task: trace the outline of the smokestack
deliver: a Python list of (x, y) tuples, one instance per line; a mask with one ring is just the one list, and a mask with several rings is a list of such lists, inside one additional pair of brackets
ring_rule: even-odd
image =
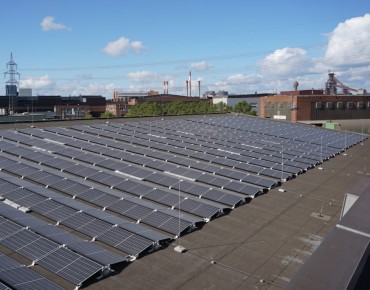
[(191, 96), (191, 71), (189, 71), (189, 86), (190, 98)]
[(188, 98), (188, 81), (186, 81), (186, 95)]
[(199, 95), (199, 99), (201, 96), (201, 88), (200, 90), (201, 85), (201, 81), (199, 80), (198, 79), (198, 83)]
[(165, 81), (163, 82), (164, 86), (164, 94), (168, 94), (168, 81)]

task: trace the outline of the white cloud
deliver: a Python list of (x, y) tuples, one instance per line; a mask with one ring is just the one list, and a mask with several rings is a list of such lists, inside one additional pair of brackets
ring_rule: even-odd
[(101, 95), (109, 99), (113, 98), (113, 93), (115, 88), (117, 88), (117, 85), (113, 83), (88, 82), (93, 78), (89, 75), (79, 75), (74, 79), (67, 82), (55, 81), (47, 75), (39, 77), (32, 77), (22, 78), (20, 81), (20, 88), (32, 88), (34, 95), (58, 95), (65, 96), (72, 95), (70, 96), (87, 95)]
[(352, 18), (338, 24), (336, 28), (330, 33), (328, 35), (328, 43), (323, 58), (313, 60), (316, 64), (314, 68), (315, 71), (325, 73), (330, 70), (335, 73), (337, 78), (346, 85), (353, 88), (367, 88), (369, 85), (368, 77), (370, 73), (370, 48), (369, 44), (370, 40), (370, 14), (363, 15), (365, 16)]
[(307, 55), (307, 51), (301, 48), (291, 48), (287, 47), (287, 48), (278, 49), (273, 52), (265, 57), (259, 64), (260, 71), (265, 75), (278, 77), (297, 76), (308, 72), (310, 64)]
[(124, 55), (128, 53), (131, 49), (135, 51), (134, 52), (138, 54), (141, 53), (144, 48), (143, 42), (139, 41), (135, 41), (131, 42), (130, 39), (124, 37), (120, 37), (120, 38), (114, 41), (108, 43), (102, 50), (105, 53), (109, 55), (114, 57)]
[(135, 72), (132, 72), (127, 75), (130, 80), (135, 82), (139, 82), (146, 83), (163, 81), (164, 80), (162, 76), (156, 73), (148, 71), (139, 71)]
[(136, 53), (138, 54), (141, 53), (141, 52), (144, 48), (144, 46), (142, 42), (140, 41), (133, 41), (135, 42), (131, 42), (131, 46), (132, 48), (135, 52)]
[(114, 83), (103, 84), (99, 83), (89, 83), (89, 84), (76, 88), (75, 89), (73, 93), (75, 95), (101, 95), (109, 99), (113, 98), (113, 94), (115, 87)]
[(255, 91), (263, 82), (263, 77), (260, 75), (251, 75), (239, 74), (235, 74), (227, 77), (227, 78), (217, 81), (214, 86), (210, 85), (208, 86), (208, 90), (215, 90), (213, 91), (225, 90), (231, 93), (251, 93)]
[(45, 75), (38, 78), (30, 77), (21, 79), (20, 83), (20, 87), (28, 88), (32, 88), (32, 89), (37, 91), (39, 90), (43, 90), (52, 89), (54, 85), (54, 81), (47, 75)]
[(54, 31), (61, 30), (71, 30), (63, 24), (55, 22), (55, 18), (51, 16), (46, 16), (42, 21), (40, 24), (41, 27), (43, 31), (51, 31), (56, 30)]
[(40, 90), (36, 91), (41, 95), (55, 95), (68, 96), (91, 95), (101, 95), (109, 99), (113, 99), (113, 93), (115, 88), (117, 88), (116, 84), (112, 83), (85, 82), (81, 83), (77, 78), (76, 81), (60, 82), (55, 84), (53, 88)]
[(201, 61), (196, 63), (192, 63), (191, 62), (190, 67), (192, 70), (203, 71), (207, 70), (213, 67), (214, 66), (210, 64), (205, 61)]
[(325, 59), (327, 63), (338, 66), (349, 66), (370, 64), (370, 47), (369, 43), (370, 37), (370, 14), (367, 14), (362, 17), (357, 17), (349, 19), (344, 22), (338, 24), (336, 28), (329, 34), (329, 38), (327, 48), (325, 52)]

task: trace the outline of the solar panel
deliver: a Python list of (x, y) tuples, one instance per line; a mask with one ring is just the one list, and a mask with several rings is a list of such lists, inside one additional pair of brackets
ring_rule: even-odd
[(49, 158), (43, 161), (42, 160), (42, 164), (50, 167), (56, 168), (61, 170), (69, 167), (76, 164), (77, 163), (75, 163), (71, 161), (65, 160), (58, 158), (50, 158), (49, 156)]
[(245, 199), (241, 197), (236, 195), (226, 193), (220, 190), (212, 189), (203, 194), (202, 197), (210, 200), (225, 204), (233, 208), (234, 207), (244, 200)]
[(129, 254), (134, 256), (138, 256), (145, 251), (153, 247), (153, 242), (147, 238), (136, 235), (120, 227), (113, 227), (102, 235), (97, 238), (99, 240), (115, 247)]
[(83, 200), (90, 201), (88, 202), (92, 202), (96, 199), (105, 195), (107, 194), (99, 189), (91, 188), (86, 191), (85, 191), (75, 194), (75, 196)]
[(1, 240), (1, 244), (11, 249), (28, 258), (33, 261), (34, 261), (42, 257), (56, 249), (59, 245), (36, 234), (26, 229), (24, 229), (12, 235), (5, 239)]
[(30, 229), (35, 232), (61, 245), (66, 245), (77, 242), (83, 241), (83, 239), (79, 237), (64, 230), (57, 226), (49, 224), (44, 224), (42, 225), (30, 226)]
[(235, 182), (231, 181), (224, 185), (224, 188), (232, 191), (239, 192), (241, 191), (244, 186), (244, 184), (240, 182)]
[(142, 220), (153, 212), (153, 208), (151, 208), (137, 204), (133, 207), (132, 207), (124, 212), (121, 212), (121, 214), (137, 221)]
[(189, 230), (192, 225), (192, 224), (180, 218), (181, 219), (171, 216), (170, 216), (165, 213), (158, 211), (154, 212), (153, 212), (145, 218), (144, 217), (143, 222), (156, 227), (167, 232), (177, 235), (184, 232), (185, 231)]
[(77, 164), (75, 165), (64, 169), (64, 171), (84, 178), (95, 174), (100, 172), (100, 171), (94, 168), (89, 168), (82, 165)]
[(65, 191), (69, 192), (69, 190), (68, 190), (73, 184), (70, 180), (66, 179), (64, 179), (49, 185), (49, 189), (50, 188), (56, 189), (60, 191)]
[(65, 225), (69, 227), (85, 234), (91, 237), (95, 237), (101, 235), (112, 227), (112, 225), (82, 212), (79, 212), (74, 215), (62, 221), (61, 224)]
[(102, 265), (69, 250), (65, 248), (61, 247), (44, 257), (38, 260), (38, 265), (39, 264), (47, 269), (52, 272), (76, 285), (80, 285), (88, 279), (102, 270)]
[(63, 205), (58, 202), (54, 201), (55, 200), (46, 199), (45, 201), (31, 207), (32, 210), (40, 214), (50, 218), (56, 221), (61, 221), (66, 219), (69, 217), (74, 215), (77, 211), (73, 209)]
[(210, 188), (203, 185), (194, 184), (190, 184), (190, 182), (187, 187), (186, 185), (186, 181), (185, 181), (183, 182), (182, 182), (180, 186), (181, 186), (181, 191), (183, 191), (194, 195), (199, 197), (203, 195), (205, 193), (210, 190)]
[[(45, 289), (58, 290), (63, 290), (64, 288), (51, 281), (38, 273), (28, 268), (28, 267), (23, 266), (21, 267), (11, 268), (6, 270), (0, 271), (0, 280), (11, 286), (12, 288), (17, 289), (34, 289), (41, 290)], [(9, 288), (3, 288), (6, 289), (11, 289)]]
[(114, 253), (97, 245), (93, 242), (85, 241), (81, 241), (83, 242), (68, 243), (68, 248), (76, 252), (81, 254), (86, 257), (102, 265), (113, 265), (119, 263), (125, 262), (127, 258), (127, 257), (122, 256)]
[(117, 201), (109, 206), (108, 205), (108, 209), (109, 209), (115, 212), (119, 213), (123, 213), (136, 206), (136, 204), (135, 203), (128, 200), (121, 199)]
[(6, 255), (0, 252), (0, 272), (4, 270), (12, 268), (21, 267), (22, 265), (18, 262)]
[(210, 219), (216, 215), (217, 214), (221, 212), (221, 208), (218, 207), (205, 204), (197, 200), (188, 199), (184, 199), (180, 204), (176, 206), (176, 208), (180, 208), (181, 210), (186, 211), (199, 216), (205, 219)]
[(116, 203), (120, 198), (116, 196), (114, 196), (110, 194), (105, 194), (98, 197), (91, 201), (91, 202), (104, 208), (109, 206), (112, 204)]
[(22, 226), (19, 225), (13, 222), (6, 219), (2, 218), (2, 222), (0, 218), (0, 241), (16, 233), (17, 232), (22, 230)]

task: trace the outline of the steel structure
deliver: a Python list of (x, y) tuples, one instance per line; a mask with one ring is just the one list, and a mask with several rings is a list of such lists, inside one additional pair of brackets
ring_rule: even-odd
[(329, 72), (328, 75), (329, 78), (328, 79), (326, 83), (326, 87), (325, 90), (326, 94), (337, 94), (337, 88), (341, 88), (343, 92), (343, 94), (349, 94), (349, 91), (352, 91), (357, 92), (358, 90), (351, 88), (345, 85), (336, 78), (334, 73)]
[(10, 56), (10, 61), (6, 63), (7, 69), (6, 73), (5, 71), (4, 73), (4, 77), (9, 76), (8, 82), (7, 80), (6, 83), (6, 94), (9, 98), (9, 114), (11, 114), (14, 112), (16, 101), (18, 80), (17, 82), (16, 77), (20, 78), (20, 74), (17, 71), (17, 64), (13, 61), (13, 57), (12, 52)]

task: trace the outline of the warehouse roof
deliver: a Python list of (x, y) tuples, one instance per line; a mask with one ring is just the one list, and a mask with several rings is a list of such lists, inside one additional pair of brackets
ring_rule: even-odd
[[(327, 234), (338, 222), (344, 194), (361, 180), (369, 182), (366, 167), (369, 161), (362, 157), (369, 153), (370, 143), (366, 141), (347, 150), (345, 154), (341, 154), (323, 163), (320, 170), (316, 167), (286, 182), (280, 187), (270, 189), (267, 194), (259, 195), (246, 205), (237, 207), (230, 212), (226, 211), (224, 216), (215, 219), (191, 233), (182, 236), (171, 244), (149, 255), (145, 255), (134, 262), (120, 268), (111, 276), (86, 286), (90, 289), (112, 288), (117, 289), (194, 289), (205, 288), (224, 289), (253, 288), (262, 286), (271, 289), (282, 289), (315, 250)], [(179, 244), (188, 250), (181, 254), (172, 250)], [(27, 129), (22, 133), (31, 134), (41, 133), (33, 129)], [(316, 156), (320, 156), (320, 146), (316, 145)], [(23, 134), (21, 142), (31, 142)], [(65, 149), (63, 154), (69, 154), (73, 151)], [(53, 128), (42, 134), (47, 134), (57, 129)], [(63, 200), (65, 206), (73, 203)], [(14, 148), (5, 148), (10, 151), (16, 153)], [(232, 154), (229, 152), (219, 150), (224, 154)], [(12, 134), (8, 133), (7, 138), (13, 138)], [(58, 140), (54, 140), (54, 146), (58, 145)], [(106, 126), (116, 128), (114, 124)], [(17, 167), (9, 167), (11, 171)], [(37, 156), (30, 156), (31, 160)]]

